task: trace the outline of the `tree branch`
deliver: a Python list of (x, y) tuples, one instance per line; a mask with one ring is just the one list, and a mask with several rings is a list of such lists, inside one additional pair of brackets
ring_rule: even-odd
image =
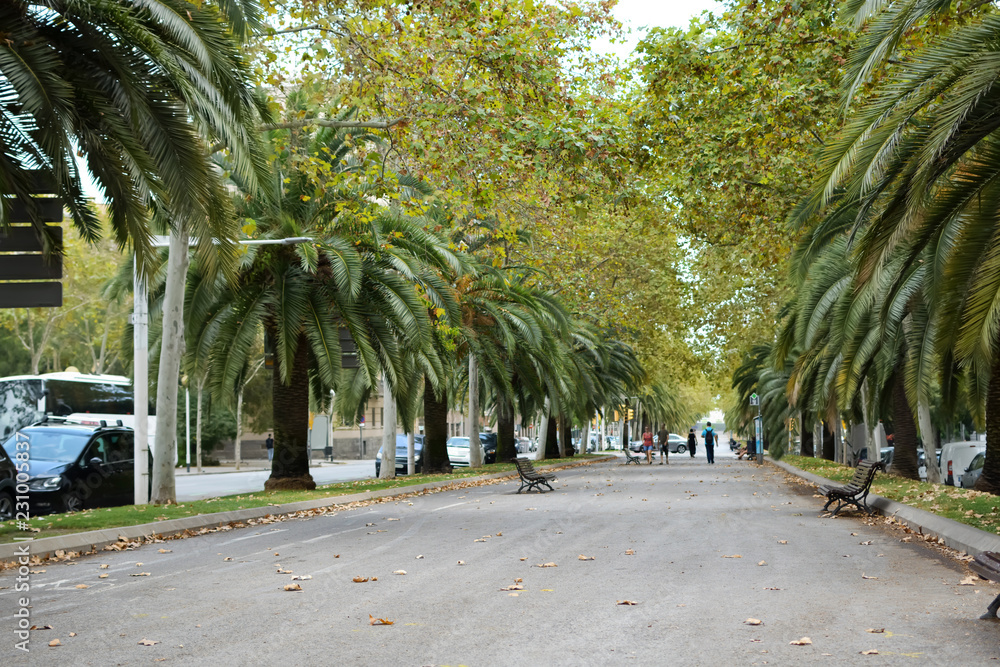
[(283, 123), (267, 124), (260, 127), (262, 131), (285, 129), (297, 129), (312, 125), (316, 125), (321, 127), (342, 128), (356, 128), (379, 129), (386, 130), (406, 121), (401, 117), (386, 121), (331, 120), (316, 118), (298, 120)]

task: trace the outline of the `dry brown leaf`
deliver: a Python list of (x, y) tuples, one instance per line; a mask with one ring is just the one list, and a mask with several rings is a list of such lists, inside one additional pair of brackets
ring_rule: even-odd
[(281, 569), (279, 568), (276, 572), (276, 573), (281, 574), (291, 574), (294, 572), (290, 570)]
[(591, 556), (579, 555), (577, 560), (586, 561), (595, 560), (595, 557)]
[(284, 591), (301, 591), (303, 590), (299, 584), (292, 583), (294, 584), (286, 584), (283, 588)]
[(876, 649), (868, 649), (870, 650), (866, 650), (859, 652), (863, 655), (876, 655), (880, 652)]
[(767, 565), (766, 561), (762, 560), (757, 563), (758, 566), (765, 566)]
[(226, 557), (222, 560), (227, 561), (233, 561), (233, 558), (231, 557)]
[(723, 555), (722, 558), (742, 559), (742, 555), (736, 554), (732, 555)]
[(58, 639), (54, 639), (49, 642), (48, 641), (48, 646), (53, 647), (61, 646), (62, 645), (60, 640)]
[(803, 637), (799, 639), (789, 642), (790, 645), (802, 646), (805, 645), (810, 645), (813, 643), (809, 637)]
[(638, 602), (629, 600), (625, 599), (627, 600), (621, 600), (616, 602), (617, 605), (628, 606), (634, 606), (638, 604)]
[(512, 592), (507, 594), (509, 595), (507, 596), (516, 597), (520, 595), (516, 592)]
[(523, 581), (523, 579), (521, 578), (515, 578), (515, 583), (522, 583)]
[(162, 548), (157, 551), (162, 554), (164, 553), (168, 553), (172, 552), (172, 550), (164, 549)]
[(100, 574), (99, 577), (101, 579), (107, 578), (110, 576), (107, 574)]
[(501, 588), (498, 590), (505, 591), (517, 591), (524, 590), (523, 584), (515, 583)]
[(527, 559), (527, 557), (520, 557), (519, 561), (526, 561)]
[(788, 543), (787, 540), (779, 540), (778, 543), (781, 544), (786, 544)]
[(872, 545), (873, 541), (871, 540), (866, 540), (868, 541), (863, 541), (858, 544), (865, 546)]
[(862, 579), (871, 580), (876, 580), (879, 578), (876, 576), (869, 576), (864, 573), (862, 575)]
[(475, 542), (486, 542), (486, 539), (478, 538), (473, 541)]
[(977, 581), (977, 577), (975, 575), (971, 575), (964, 578), (959, 582), (959, 585), (970, 585), (968, 586), (976, 585)]
[(422, 555), (418, 555), (414, 558), (417, 559), (424, 559), (424, 556)]
[(293, 581), (299, 581), (310, 580), (313, 578), (312, 575), (295, 575), (290, 579)]
[(100, 569), (107, 569), (109, 568), (109, 564), (101, 564), (100, 567)]
[(142, 562), (138, 562), (134, 564), (136, 567), (140, 567), (144, 564)]
[(36, 569), (34, 570), (29, 570), (29, 574), (42, 574), (46, 572), (46, 570), (44, 569)]
[(408, 573), (404, 570), (397, 570), (392, 572), (395, 575), (405, 575)]
[(636, 552), (632, 549), (628, 549), (625, 551), (625, 555), (634, 555), (635, 553)]
[(70, 632), (69, 635), (70, 637), (74, 637), (77, 636), (77, 633), (73, 632)]
[(46, 624), (46, 625), (41, 626), (33, 625), (28, 629), (32, 631), (37, 630), (48, 630), (53, 629), (51, 625)]
[(762, 625), (763, 625), (763, 621), (759, 619), (753, 618), (747, 618), (744, 622), (744, 624), (757, 626)]
[(502, 536), (502, 532), (497, 532), (496, 535), (497, 536), (499, 537)]
[(876, 634), (880, 634), (885, 632), (885, 628), (868, 628), (865, 632)]
[(369, 621), (370, 625), (393, 625), (394, 621), (382, 618), (376, 618), (370, 614), (369, 617)]
[(352, 581), (356, 583), (362, 583), (370, 581), (368, 580), (370, 579), (366, 577), (357, 576), (353, 577)]
[(138, 573), (134, 573), (130, 574), (130, 576), (135, 577), (147, 576), (151, 576), (152, 575), (148, 572), (142, 572)]
[(557, 567), (557, 564), (553, 562), (546, 562), (548, 563), (537, 564), (536, 567), (544, 568), (553, 567)]
[(153, 646), (160, 643), (159, 641), (155, 640), (151, 640), (144, 638), (137, 643), (138, 645), (149, 646)]
[(85, 584), (79, 584), (75, 586), (75, 588), (80, 589), (85, 589), (89, 588), (89, 586)]

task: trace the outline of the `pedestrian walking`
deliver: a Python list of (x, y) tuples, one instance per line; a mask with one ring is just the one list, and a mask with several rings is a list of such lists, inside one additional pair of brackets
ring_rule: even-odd
[(696, 437), (694, 428), (692, 427), (689, 432), (687, 446), (690, 457), (694, 458), (696, 450)]
[(703, 437), (706, 449), (706, 455), (709, 464), (714, 464), (714, 448), (716, 436), (712, 427), (711, 422), (706, 422), (706, 427), (703, 431), (702, 436)]
[(660, 448), (660, 465), (669, 464), (669, 434), (664, 427), (658, 431), (657, 437)]
[(269, 462), (273, 460), (274, 441), (272, 436), (273, 435), (269, 433), (267, 438), (265, 441), (265, 445), (266, 447), (268, 460)]
[(650, 429), (647, 425), (644, 430), (642, 437), (643, 448), (646, 454), (647, 462), (652, 465), (653, 436)]

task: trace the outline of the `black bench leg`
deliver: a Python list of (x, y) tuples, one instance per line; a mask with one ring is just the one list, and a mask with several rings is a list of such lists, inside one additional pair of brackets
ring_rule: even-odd
[(827, 511), (829, 507), (836, 499), (835, 497), (829, 497), (827, 502), (824, 506), (821, 511)]
[(980, 620), (1000, 620), (997, 616), (997, 612), (1000, 607), (1000, 595), (998, 595), (990, 604), (987, 609), (987, 612), (980, 616)]

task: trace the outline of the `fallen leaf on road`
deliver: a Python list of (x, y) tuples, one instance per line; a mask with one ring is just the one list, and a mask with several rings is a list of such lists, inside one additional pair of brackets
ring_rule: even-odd
[(527, 559), (527, 557), (520, 557), (519, 561), (526, 561)]
[(975, 575), (971, 575), (966, 577), (959, 582), (959, 585), (970, 585), (968, 586), (976, 585), (977, 581), (977, 577)]
[(70, 632), (69, 635), (70, 637), (74, 637), (77, 636), (77, 633), (73, 632)]
[(295, 575), (290, 579), (293, 581), (311, 580), (312, 579), (312, 575)]
[(356, 583), (362, 583), (370, 581), (368, 580), (370, 579), (366, 577), (356, 576), (351, 580)]
[(872, 580), (876, 580), (879, 578), (876, 576), (867, 576), (867, 575), (863, 573), (862, 575), (862, 579)]
[(512, 592), (507, 594), (512, 597), (516, 597), (520, 595), (516, 592)]
[(465, 563), (465, 562), (461, 560), (459, 560), (458, 562), (457, 560), (457, 565), (461, 566), (466, 564)]
[(294, 572), (292, 571), (279, 568), (276, 572), (276, 573), (281, 574), (291, 574)]
[(234, 559), (231, 557), (226, 557), (222, 560), (227, 561), (231, 561)]
[(99, 577), (101, 579), (107, 578), (110, 576), (107, 574), (100, 574)]
[(395, 575), (405, 575), (408, 573), (404, 570), (397, 570), (392, 572)]
[(757, 563), (758, 566), (765, 566), (767, 565), (766, 561), (762, 560)]
[(60, 646), (62, 645), (59, 639), (52, 639), (48, 644), (48, 646), (53, 647)]
[(773, 590), (775, 591), (782, 590), (781, 588), (775, 587), (765, 587), (764, 590)]
[(521, 578), (516, 578), (515, 581), (515, 583), (522, 583), (523, 581), (523, 579)]
[(517, 591), (524, 590), (523, 585), (516, 583), (498, 589), (504, 591)]
[(366, 527), (372, 527), (376, 525), (375, 523), (365, 523)]
[(149, 646), (153, 646), (161, 642), (158, 641), (144, 638), (137, 643), (138, 645)]
[(138, 573), (134, 573), (130, 574), (130, 576), (135, 577), (147, 576), (151, 576), (149, 572), (142, 572)]
[(629, 600), (620, 600), (622, 601), (617, 601), (616, 605), (629, 606), (633, 606), (638, 604), (638, 602)]
[(144, 564), (142, 562), (138, 562), (134, 564), (136, 567), (140, 567)]
[(778, 543), (781, 544), (786, 544), (788, 543), (787, 540), (779, 540)]
[(89, 586), (85, 584), (79, 584), (75, 586), (75, 588), (80, 589), (85, 589), (89, 588)]
[(885, 628), (868, 628), (865, 632), (876, 634), (880, 634), (885, 632)]
[(422, 555), (418, 555), (414, 558), (417, 559), (424, 559), (424, 556)]
[(531, 507), (530, 508), (526, 508), (526, 511), (533, 511), (537, 508)]
[(36, 630), (47, 630), (52, 629), (52, 626), (47, 624), (42, 626), (33, 625), (28, 629), (33, 631)]
[(632, 549), (628, 549), (625, 551), (625, 555), (634, 555), (635, 553), (636, 552)]
[(398, 521), (401, 519), (395, 518), (388, 518), (387, 521)]
[(802, 646), (805, 645), (810, 645), (813, 643), (809, 637), (803, 637), (799, 639), (789, 642), (790, 645)]
[(46, 572), (46, 570), (45, 569), (41, 569), (39, 570), (29, 570), (30, 575), (31, 574), (41, 574)]
[(162, 548), (157, 551), (162, 554), (165, 553), (169, 553), (173, 550), (163, 549)]
[(370, 625), (393, 625), (394, 621), (382, 618), (376, 618), (370, 614), (369, 616), (370, 620)]
[(763, 625), (763, 621), (760, 620), (755, 618), (747, 618), (744, 622), (744, 624), (757, 626), (762, 625)]
[(502, 532), (497, 532), (496, 535), (497, 536), (499, 537), (502, 536)]
[(857, 533), (853, 532), (849, 534), (852, 536), (856, 536), (859, 534)]
[(871, 649), (859, 652), (863, 655), (875, 655), (879, 654), (879, 651), (875, 649)]
[(553, 567), (557, 567), (557, 564), (553, 562), (549, 562), (541, 564), (537, 564), (534, 566), (542, 568)]
[(486, 542), (486, 539), (478, 538), (473, 541), (475, 542)]
[(101, 564), (100, 567), (100, 569), (107, 569), (109, 568), (109, 564)]
[(595, 560), (595, 557), (591, 556), (579, 555), (577, 560), (586, 561)]
[(301, 591), (303, 590), (299, 584), (286, 584), (283, 588), (284, 591)]
[(722, 558), (741, 559), (743, 555), (735, 554), (733, 555), (723, 555)]

